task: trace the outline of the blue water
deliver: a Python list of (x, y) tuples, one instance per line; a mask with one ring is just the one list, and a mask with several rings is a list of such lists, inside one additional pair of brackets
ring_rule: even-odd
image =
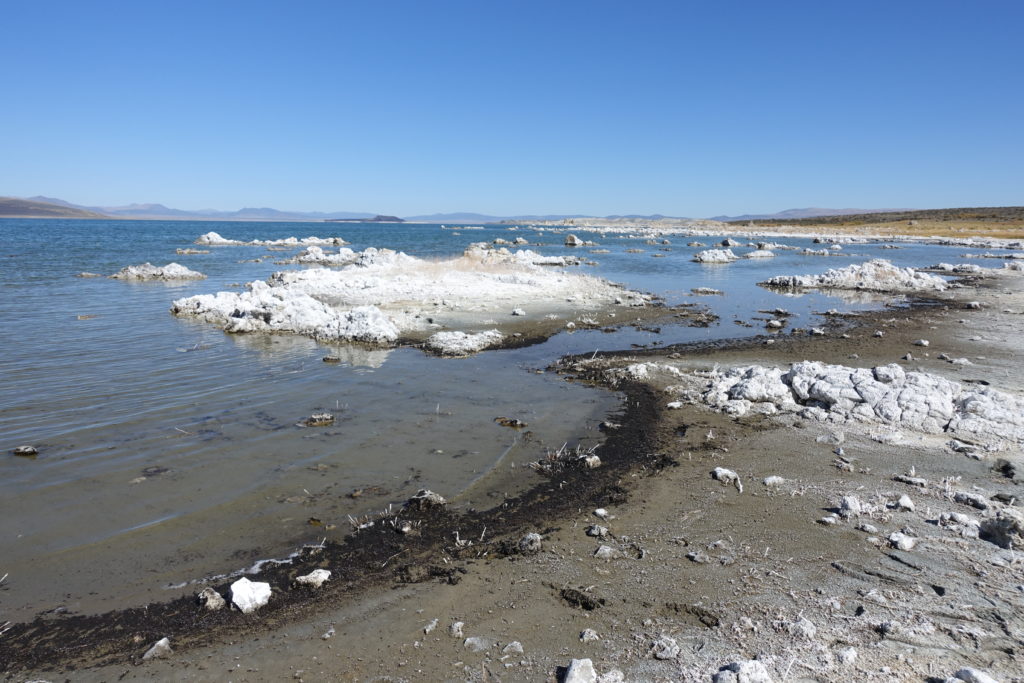
[[(878, 300), (849, 301), (817, 293), (794, 298), (755, 286), (772, 275), (811, 273), (879, 257), (912, 267), (957, 259), (963, 249), (910, 244), (893, 251), (877, 245), (849, 245), (825, 258), (778, 250), (776, 258), (707, 266), (691, 263), (693, 239), (711, 246), (723, 238), (669, 236), (668, 251), (639, 239), (573, 230), (611, 253), (564, 247), (562, 233), (524, 229), (445, 230), (436, 225), (163, 221), (0, 220), (0, 522), (0, 574), (11, 573), (0, 606), (19, 619), (66, 602), (73, 612), (108, 608), (111, 600), (136, 601), (158, 597), (162, 587), (239, 566), (237, 551), (256, 549), (275, 555), (287, 544), (345, 533), (345, 516), (382, 508), (425, 486), (470, 504), (486, 504), (505, 486), (516, 486), (523, 463), (566, 441), (592, 443), (600, 438), (595, 426), (616, 404), (615, 396), (535, 372), (563, 354), (763, 334), (761, 322), (749, 329), (732, 323), (765, 316), (757, 310), (782, 307), (794, 312), (793, 326), (814, 325), (817, 311), (878, 306)], [(210, 325), (173, 317), (167, 309), (174, 298), (226, 290), (291, 267), (273, 263), (299, 250), (269, 251), (264, 247), (208, 247), (210, 254), (177, 255), (208, 230), (240, 240), (341, 236), (355, 249), (386, 247), (430, 258), (458, 255), (472, 242), (524, 236), (541, 254), (579, 254), (598, 262), (583, 271), (663, 296), (669, 304), (688, 302), (712, 308), (721, 321), (707, 328), (669, 322), (657, 333), (626, 327), (612, 335), (594, 330), (559, 334), (542, 344), (459, 359), (436, 359), (413, 349), (381, 350), (318, 343), (301, 337), (227, 335)], [(110, 273), (146, 261), (161, 265), (174, 261), (206, 274), (207, 280), (170, 284), (75, 277), (79, 272)], [(336, 427), (319, 431), (296, 428), (297, 420), (324, 409), (340, 416)], [(506, 414), (528, 420), (537, 440), (528, 444), (492, 419)], [(35, 444), (42, 453), (34, 460), (7, 455), (18, 444)], [(692, 297), (694, 286), (721, 289), (725, 296)], [(803, 238), (773, 238), (768, 241), (820, 249)], [(344, 494), (367, 486), (376, 493), (353, 500)], [(305, 524), (310, 516), (339, 526), (335, 530)], [(327, 354), (342, 356), (340, 366), (320, 361)]]

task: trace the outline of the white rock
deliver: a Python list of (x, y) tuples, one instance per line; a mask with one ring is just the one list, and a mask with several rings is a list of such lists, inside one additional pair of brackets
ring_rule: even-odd
[(730, 249), (712, 249), (697, 252), (692, 260), (699, 263), (730, 263), (740, 258)]
[(856, 660), (857, 652), (855, 648), (851, 647), (847, 647), (840, 650), (837, 654), (837, 658), (842, 665), (847, 666), (851, 664)]
[(898, 550), (909, 551), (915, 547), (917, 540), (913, 537), (908, 536), (900, 532), (893, 532), (888, 538), (890, 545)]
[(815, 639), (817, 631), (816, 626), (809, 620), (805, 617), (801, 617), (789, 625), (789, 630), (792, 635), (809, 640)]
[(534, 531), (523, 536), (518, 543), (518, 548), (521, 554), (537, 554), (542, 548), (542, 536)]
[(609, 513), (609, 511), (604, 508), (599, 508), (594, 510), (593, 514), (600, 519), (607, 521), (614, 519), (614, 516)]
[(512, 316), (526, 316), (526, 312), (524, 309), (520, 308), (515, 308), (511, 313)]
[(454, 621), (449, 627), (449, 635), (456, 638), (461, 638), (464, 636), (463, 629), (465, 624), (461, 621)]
[(191, 270), (186, 267), (176, 263), (170, 263), (164, 266), (154, 266), (148, 262), (137, 266), (127, 266), (109, 277), (116, 279), (143, 281), (153, 281), (195, 280), (207, 278), (204, 274)]
[(839, 507), (841, 517), (847, 518), (856, 517), (861, 515), (863, 510), (862, 504), (858, 497), (851, 495), (842, 497)]
[(597, 632), (589, 628), (582, 631), (579, 637), (582, 642), (591, 642), (599, 640), (599, 636)]
[(666, 404), (666, 409), (678, 409), (682, 408), (684, 404), (680, 401), (673, 401)]
[(261, 582), (253, 582), (244, 576), (230, 585), (231, 601), (242, 613), (250, 613), (267, 604), (271, 595), (271, 588), (269, 583)]
[(906, 511), (914, 511), (915, 507), (913, 502), (910, 497), (906, 495), (902, 495), (898, 500), (895, 505), (897, 510)]
[(591, 659), (572, 659), (568, 667), (562, 683), (597, 683), (597, 675)]
[(956, 672), (955, 678), (966, 683), (999, 683), (997, 680), (980, 670), (967, 667), (969, 668), (963, 668)]
[(620, 552), (610, 546), (602, 545), (594, 552), (594, 556), (599, 559), (606, 560), (611, 560), (620, 557)]
[(331, 571), (319, 568), (306, 575), (296, 577), (295, 581), (297, 584), (310, 586), (314, 588), (319, 588), (322, 584), (330, 579), (331, 575)]
[(782, 477), (777, 475), (774, 475), (767, 477), (763, 480), (763, 484), (767, 487), (776, 487), (782, 485), (786, 480)]
[(769, 250), (758, 249), (744, 255), (744, 258), (751, 259), (771, 258), (775, 256), (773, 252)]
[(429, 337), (426, 342), (427, 347), (434, 351), (443, 355), (454, 356), (464, 356), (474, 354), (501, 343), (504, 339), (504, 335), (496, 329), (475, 333), (467, 333), (459, 331), (446, 331), (438, 332)]
[(497, 644), (495, 640), (485, 637), (474, 636), (474, 637), (465, 638), (463, 646), (473, 652), (483, 652), (492, 648)]
[(869, 291), (892, 292), (944, 291), (947, 287), (946, 281), (937, 276), (918, 272), (910, 268), (900, 268), (885, 260), (876, 259), (860, 264), (855, 264), (839, 269), (831, 269), (820, 275), (784, 276), (774, 277), (760, 284), (775, 287), (798, 288), (821, 288), (852, 289)]
[(439, 623), (439, 619), (435, 618), (428, 623), (423, 629), (424, 634), (429, 634), (435, 630)]
[(170, 644), (169, 638), (165, 637), (159, 640), (144, 653), (142, 657), (143, 660), (148, 660), (166, 657), (174, 653)]
[(720, 670), (712, 679), (714, 683), (774, 683), (764, 665), (760, 662), (755, 660), (744, 660), (731, 663)]
[(608, 528), (597, 524), (594, 524), (587, 527), (585, 531), (586, 535), (589, 536), (599, 538), (605, 538), (609, 532)]
[(927, 347), (931, 344), (928, 340), (924, 339), (918, 339), (913, 342), (913, 345), (923, 347)]
[(666, 635), (662, 635), (654, 641), (651, 646), (651, 653), (655, 659), (662, 660), (675, 659), (680, 653), (681, 649), (674, 638)]
[(512, 641), (505, 645), (502, 649), (502, 653), (507, 655), (510, 654), (524, 654), (524, 649), (522, 645), (519, 641)]

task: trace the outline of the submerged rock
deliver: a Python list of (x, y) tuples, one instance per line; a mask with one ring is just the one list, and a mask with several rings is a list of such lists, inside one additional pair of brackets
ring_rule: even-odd
[(170, 263), (164, 266), (154, 266), (148, 262), (137, 266), (127, 266), (109, 277), (116, 279), (143, 281), (165, 281), (203, 279), (207, 276), (176, 263)]
[(692, 260), (699, 263), (730, 263), (740, 258), (730, 249), (711, 249), (698, 252), (694, 256)]
[(466, 333), (458, 331), (445, 331), (436, 333), (427, 339), (426, 346), (431, 350), (442, 355), (453, 356), (463, 356), (470, 355), (499, 344), (504, 340), (504, 335), (496, 329), (475, 333)]
[(29, 445), (23, 445), (16, 447), (11, 451), (14, 456), (31, 457), (38, 455), (38, 450), (36, 447)]

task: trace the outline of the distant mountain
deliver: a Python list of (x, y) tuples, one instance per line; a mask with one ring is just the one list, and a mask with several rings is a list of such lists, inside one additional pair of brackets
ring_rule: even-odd
[(70, 206), (45, 202), (15, 198), (0, 197), (0, 217), (21, 217), (34, 218), (38, 217), (65, 218), (106, 218), (104, 215)]
[(788, 209), (774, 214), (751, 214), (735, 216), (716, 216), (709, 219), (724, 222), (752, 220), (774, 220), (799, 219), (826, 216), (834, 216), (907, 211), (912, 209), (839, 209), (817, 208)]
[(57, 198), (37, 196), (21, 201), (30, 201), (43, 204), (92, 212), (96, 217), (102, 215), (133, 219), (198, 220), (309, 221), (318, 221), (328, 219), (361, 219), (373, 217), (377, 214), (366, 212), (318, 212), (284, 211), (271, 208), (255, 208), (249, 207), (234, 211), (225, 211), (212, 209), (192, 210), (175, 209), (158, 203), (134, 203), (122, 206), (87, 206), (75, 204)]
[(427, 223), (454, 223), (459, 224), (508, 222), (513, 221), (523, 222), (538, 221), (553, 221), (574, 218), (583, 218), (590, 217), (586, 214), (542, 215), (528, 215), (500, 216), (466, 212), (457, 212), (453, 213), (439, 213), (406, 217), (405, 221)]

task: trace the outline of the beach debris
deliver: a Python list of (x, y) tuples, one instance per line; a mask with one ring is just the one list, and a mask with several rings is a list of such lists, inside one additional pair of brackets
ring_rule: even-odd
[(331, 575), (331, 571), (326, 569), (318, 568), (306, 575), (295, 577), (295, 584), (309, 586), (315, 588), (319, 588), (322, 584), (330, 579)]
[(562, 683), (597, 683), (597, 675), (591, 659), (585, 658), (583, 659), (572, 659), (567, 668)]
[(127, 266), (109, 277), (116, 279), (142, 281), (164, 281), (205, 279), (206, 275), (198, 272), (176, 263), (170, 263), (164, 266), (154, 266), (148, 262), (137, 266)]
[(38, 455), (38, 449), (31, 445), (22, 445), (17, 447), (16, 447), (11, 451), (14, 456), (31, 457)]
[(315, 413), (301, 421), (299, 426), (312, 427), (332, 426), (335, 422), (335, 416), (330, 413)]
[(504, 339), (504, 335), (495, 329), (474, 333), (467, 333), (459, 331), (441, 331), (430, 336), (426, 341), (427, 348), (442, 355), (451, 356), (463, 356), (470, 355), (500, 344)]
[(494, 639), (478, 636), (475, 636), (464, 639), (463, 647), (473, 652), (483, 652), (489, 650), (498, 644)]
[(502, 654), (508, 655), (515, 654), (523, 654), (524, 650), (523, 645), (518, 641), (511, 641), (505, 645), (502, 649)]
[(568, 449), (567, 444), (563, 444), (557, 451), (548, 450), (546, 457), (541, 460), (528, 463), (529, 467), (542, 474), (549, 476), (556, 475), (568, 467), (593, 469), (601, 466), (602, 462), (595, 452), (600, 445), (596, 445), (586, 449), (582, 445), (578, 445), (573, 449)]
[(450, 636), (456, 638), (463, 638), (464, 636), (463, 630), (465, 625), (465, 623), (461, 621), (456, 621), (449, 625), (448, 631)]
[(427, 489), (421, 489), (406, 502), (404, 508), (416, 510), (427, 510), (445, 505), (447, 502), (442, 496)]
[(712, 678), (713, 683), (774, 683), (764, 665), (760, 662), (755, 660), (742, 660), (725, 665)]
[(966, 683), (999, 683), (998, 681), (986, 673), (977, 669), (968, 667), (958, 670), (954, 675), (954, 679)]
[(734, 486), (740, 494), (743, 492), (743, 487), (740, 479), (737, 473), (728, 469), (720, 467), (716, 467), (711, 473), (712, 478), (724, 484), (730, 484)]
[(598, 641), (600, 638), (598, 634), (595, 630), (587, 628), (582, 631), (579, 636), (580, 641), (585, 643)]
[(226, 601), (216, 590), (211, 587), (207, 587), (197, 594), (197, 601), (209, 611), (216, 611), (221, 609), (226, 606)]
[(730, 249), (711, 249), (698, 252), (694, 255), (692, 260), (699, 263), (730, 263), (740, 258)]
[(230, 585), (231, 601), (242, 613), (250, 613), (267, 604), (271, 595), (271, 588), (269, 583), (261, 582), (253, 582), (244, 576)]
[(521, 554), (535, 554), (541, 551), (542, 547), (542, 536), (534, 531), (523, 536), (518, 543), (518, 549)]
[(670, 636), (662, 634), (651, 643), (651, 653), (654, 658), (660, 660), (664, 660), (675, 659), (680, 654), (681, 649), (676, 640)]
[(142, 658), (144, 661), (154, 659), (166, 657), (174, 653), (171, 647), (169, 637), (165, 637), (155, 642), (143, 655)]
[(501, 417), (494, 418), (494, 422), (502, 426), (517, 429), (521, 429), (527, 427), (528, 423), (517, 418)]

